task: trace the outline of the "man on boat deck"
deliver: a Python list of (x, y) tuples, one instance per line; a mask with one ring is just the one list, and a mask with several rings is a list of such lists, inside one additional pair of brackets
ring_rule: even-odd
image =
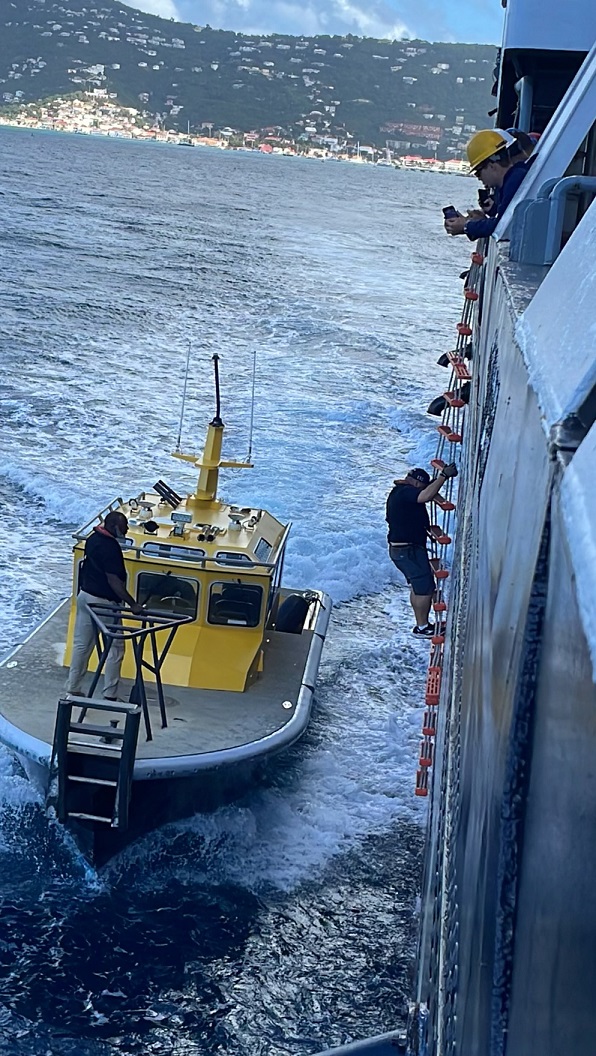
[[(107, 515), (103, 524), (96, 527), (86, 541), (84, 561), (80, 565), (79, 587), (71, 663), (66, 691), (71, 695), (84, 695), (82, 684), (95, 643), (94, 624), (88, 609), (90, 603), (106, 601), (128, 604), (134, 613), (138, 613), (143, 609), (126, 590), (126, 571), (119, 539), (125, 538), (128, 528), (128, 521), (124, 514), (114, 511)], [(104, 670), (104, 698), (112, 700), (117, 700), (121, 665), (124, 654), (124, 645), (120, 640), (114, 640), (106, 659)]]
[(455, 463), (445, 466), (432, 481), (428, 473), (420, 468), (409, 470), (405, 479), (395, 481), (394, 486), (388, 497), (386, 509), (386, 518), (389, 527), (388, 538), (390, 558), (407, 580), (411, 588), (410, 600), (417, 621), (412, 633), (418, 637), (431, 637), (434, 633), (434, 627), (428, 620), (431, 605), (436, 586), (426, 547), (429, 519), (425, 504), (435, 498), (446, 479), (458, 475)]

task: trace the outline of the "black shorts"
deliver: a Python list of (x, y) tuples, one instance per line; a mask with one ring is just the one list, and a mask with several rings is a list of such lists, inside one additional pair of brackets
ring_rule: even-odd
[(397, 546), (389, 543), (389, 553), (392, 561), (405, 577), (410, 585), (413, 593), (419, 596), (429, 596), (433, 594), (436, 588), (435, 579), (425, 546), (414, 544), (403, 546)]

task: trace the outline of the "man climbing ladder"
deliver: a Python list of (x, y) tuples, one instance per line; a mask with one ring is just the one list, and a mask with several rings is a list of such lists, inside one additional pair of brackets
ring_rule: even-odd
[(396, 480), (387, 500), (386, 517), (389, 526), (388, 537), (390, 558), (410, 584), (410, 600), (417, 621), (412, 633), (417, 637), (432, 638), (435, 629), (428, 619), (436, 586), (426, 547), (428, 531), (430, 524), (425, 504), (435, 499), (446, 480), (457, 475), (455, 462), (443, 467), (432, 481), (426, 470), (419, 468), (409, 470), (405, 479)]

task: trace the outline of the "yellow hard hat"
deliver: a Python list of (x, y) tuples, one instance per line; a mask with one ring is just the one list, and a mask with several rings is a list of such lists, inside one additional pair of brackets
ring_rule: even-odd
[(515, 138), (505, 131), (496, 128), (494, 129), (485, 129), (478, 132), (471, 138), (466, 148), (468, 160), (473, 173), (479, 166), (493, 155), (515, 144)]

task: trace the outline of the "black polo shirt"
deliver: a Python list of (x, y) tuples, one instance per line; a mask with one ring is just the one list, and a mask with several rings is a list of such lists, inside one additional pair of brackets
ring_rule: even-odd
[(95, 529), (88, 538), (85, 547), (85, 556), (80, 576), (80, 588), (85, 591), (97, 597), (112, 601), (122, 600), (117, 596), (108, 583), (107, 574), (113, 574), (126, 585), (126, 571), (121, 547), (115, 537)]
[(386, 519), (389, 526), (388, 539), (389, 543), (408, 543), (425, 546), (427, 541), (427, 531), (430, 522), (425, 504), (417, 502), (420, 491), (414, 486), (403, 484), (398, 484), (393, 488), (388, 497), (386, 511)]

